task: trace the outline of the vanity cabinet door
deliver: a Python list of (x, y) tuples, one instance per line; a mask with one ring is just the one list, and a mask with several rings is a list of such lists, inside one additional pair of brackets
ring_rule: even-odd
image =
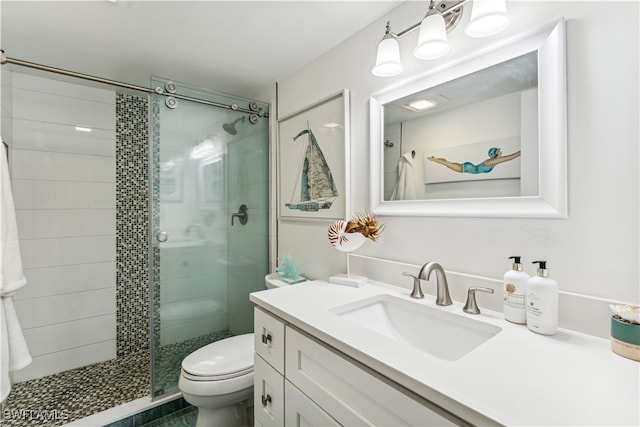
[(433, 404), (390, 385), (380, 377), (363, 368), (324, 345), (291, 327), (286, 327), (286, 378), (342, 425), (399, 426), (448, 426), (464, 423)]
[(254, 310), (254, 338), (255, 352), (261, 356), (266, 361), (282, 375), (284, 375), (284, 358), (285, 336), (285, 324), (279, 319), (256, 307)]
[(339, 426), (341, 425), (288, 381), (285, 379), (285, 393), (286, 397), (285, 412), (285, 426), (289, 427), (293, 426), (298, 427), (306, 426), (311, 427), (324, 426), (322, 427)]
[(284, 377), (280, 374), (257, 354), (254, 354), (254, 417), (262, 427), (272, 427), (277, 426), (282, 427), (284, 424)]

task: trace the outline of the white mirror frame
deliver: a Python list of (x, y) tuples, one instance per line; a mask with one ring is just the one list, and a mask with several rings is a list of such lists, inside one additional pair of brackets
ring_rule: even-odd
[[(499, 217), (564, 218), (568, 215), (567, 198), (567, 130), (565, 42), (565, 21), (563, 19), (516, 38), (504, 41), (472, 56), (439, 68), (435, 71), (374, 95), (370, 99), (370, 138), (371, 168), (370, 185), (371, 211), (378, 215), (409, 216)], [(393, 201), (385, 201), (383, 196), (384, 104), (522, 55), (538, 50), (538, 85), (539, 139), (538, 143), (539, 159), (539, 192), (538, 196)]]

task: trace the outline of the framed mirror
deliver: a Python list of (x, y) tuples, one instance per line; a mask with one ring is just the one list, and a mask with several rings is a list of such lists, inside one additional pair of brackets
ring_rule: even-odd
[(566, 121), (566, 80), (564, 19), (502, 43), (489, 49), (374, 95), (370, 99), (371, 173), (371, 210), (377, 215), (567, 218)]

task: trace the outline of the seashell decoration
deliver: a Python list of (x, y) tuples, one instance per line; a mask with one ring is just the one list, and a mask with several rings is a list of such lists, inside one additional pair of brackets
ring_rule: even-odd
[(640, 307), (628, 305), (620, 304), (616, 305), (612, 304), (610, 306), (613, 312), (623, 319), (636, 324), (640, 324)]
[(328, 238), (331, 244), (335, 246), (338, 244), (342, 244), (344, 239), (342, 235), (346, 226), (346, 221), (342, 220), (338, 220), (333, 222), (330, 226), (328, 230)]
[(337, 220), (331, 224), (328, 230), (328, 237), (330, 244), (340, 251), (345, 252), (350, 252), (357, 249), (363, 245), (367, 238), (362, 234), (357, 232), (349, 233), (345, 232), (347, 225), (347, 221), (341, 220)]

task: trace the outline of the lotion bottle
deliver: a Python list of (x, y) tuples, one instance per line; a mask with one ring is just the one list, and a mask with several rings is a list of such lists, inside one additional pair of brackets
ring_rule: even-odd
[(526, 324), (526, 309), (525, 305), (527, 281), (529, 280), (529, 276), (523, 269), (520, 256), (512, 256), (508, 258), (513, 260), (512, 269), (508, 271), (504, 274), (503, 289), (503, 310), (505, 319), (513, 323)]
[(546, 266), (546, 261), (534, 261), (533, 264), (538, 264), (537, 275), (529, 279), (527, 286), (526, 309), (526, 319), (528, 328), (534, 332), (546, 335), (552, 335), (557, 332), (558, 324), (558, 286), (556, 282), (550, 278)]

